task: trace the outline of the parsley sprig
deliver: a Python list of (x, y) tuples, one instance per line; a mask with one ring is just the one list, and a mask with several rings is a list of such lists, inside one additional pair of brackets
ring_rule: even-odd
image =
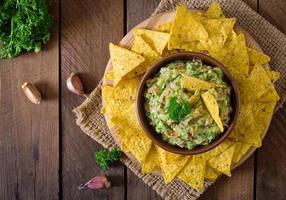
[(174, 96), (175, 97), (171, 97), (167, 106), (167, 111), (168, 115), (173, 122), (177, 123), (181, 121), (188, 113), (189, 115), (190, 109), (191, 111), (191, 106), (189, 102), (183, 101), (179, 102), (178, 98)]
[(95, 159), (97, 164), (105, 171), (107, 171), (111, 162), (119, 160), (122, 154), (122, 151), (118, 148), (116, 147), (109, 151), (105, 149), (99, 151), (95, 153)]
[(0, 44), (1, 42), (0, 57), (3, 58), (10, 58), (15, 57), (26, 51), (31, 51), (38, 52), (42, 49), (42, 45), (48, 42), (50, 38), (50, 30), (52, 19), (48, 12), (48, 5), (46, 0), (4, 0), (0, 2)]

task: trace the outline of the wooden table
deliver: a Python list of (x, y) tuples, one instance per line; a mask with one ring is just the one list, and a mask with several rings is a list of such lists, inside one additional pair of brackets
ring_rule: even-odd
[[(121, 199), (135, 200), (140, 199), (161, 199), (157, 194), (145, 185), (125, 167), (120, 162), (107, 173), (113, 183), (113, 187), (107, 190), (92, 191), (88, 190), (81, 191), (77, 190), (77, 186), (95, 175), (103, 174), (94, 160), (94, 152), (101, 148), (97, 143), (84, 134), (75, 124), (75, 120), (72, 109), (80, 104), (84, 99), (70, 93), (66, 88), (66, 80), (71, 72), (78, 72), (88, 92), (95, 88), (102, 76), (109, 56), (108, 49), (108, 42), (118, 43), (125, 33), (142, 20), (150, 15), (158, 5), (160, 0), (53, 0), (51, 9), (54, 20), (51, 40), (43, 52), (37, 55), (33, 54), (27, 54), (14, 59), (0, 61), (0, 199), (17, 199), (21, 200), (32, 199)], [(232, 178), (223, 177), (206, 192), (201, 199), (243, 199), (248, 200), (252, 199), (265, 200), (273, 199), (278, 200), (286, 199), (286, 139), (285, 124), (286, 108), (284, 107), (275, 116), (267, 136), (263, 142), (263, 146), (244, 164), (234, 171)], [(282, 31), (286, 33), (286, 1), (282, 0), (246, 0), (248, 4)], [(32, 104), (25, 98), (21, 90), (21, 84), (26, 81), (35, 83), (41, 91), (45, 100), (39, 105)]]

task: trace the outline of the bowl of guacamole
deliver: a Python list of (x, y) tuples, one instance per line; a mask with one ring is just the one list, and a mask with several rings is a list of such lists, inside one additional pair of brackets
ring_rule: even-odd
[(239, 92), (234, 80), (223, 65), (214, 59), (202, 53), (188, 52), (190, 53), (177, 53), (163, 58), (154, 64), (145, 74), (141, 81), (137, 95), (137, 113), (138, 119), (143, 129), (153, 142), (166, 150), (174, 153), (191, 155), (205, 152), (213, 148), (222, 142), (230, 132), (233, 127), (237, 117), (239, 109)]

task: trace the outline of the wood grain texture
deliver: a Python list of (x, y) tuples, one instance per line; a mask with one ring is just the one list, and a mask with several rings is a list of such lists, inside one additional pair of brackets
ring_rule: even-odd
[[(143, 0), (139, 1), (135, 0), (127, 0), (127, 17), (126, 15), (127, 31), (128, 31), (134, 27), (136, 25), (145, 19), (149, 17), (158, 5), (160, 1), (158, 0)], [(162, 198), (154, 191), (140, 180), (137, 176), (135, 176), (133, 172), (128, 169), (127, 172), (127, 198), (128, 200), (151, 199), (153, 200), (160, 199)]]
[[(58, 74), (59, 70), (58, 59), (58, 0), (53, 0), (51, 10), (53, 18), (53, 24), (51, 40), (39, 54), (27, 53), (16, 58), (3, 60), (0, 61), (0, 199), (6, 200), (19, 199), (27, 199), (31, 200), (44, 199), (58, 199), (59, 185), (58, 181), (59, 159), (59, 130), (58, 89)], [(21, 86), (25, 81), (34, 83), (42, 93), (43, 99), (40, 105), (32, 104), (24, 95), (21, 89)]]
[[(62, 109), (62, 169), (63, 199), (124, 199), (124, 169), (123, 164), (119, 163), (106, 173), (101, 170), (95, 162), (94, 156), (94, 152), (102, 148), (93, 140), (84, 134), (75, 123), (74, 115), (71, 110), (79, 105), (84, 99), (69, 92), (66, 87), (66, 80), (71, 72), (77, 72), (82, 79), (88, 93), (95, 88), (102, 76), (109, 56), (108, 49), (108, 44), (112, 41), (116, 43), (123, 37), (123, 14), (124, 12), (122, 0), (115, 1), (109, 0), (85, 0), (81, 1), (75, 0), (61, 0), (61, 54), (61, 93), (62, 99), (61, 103)], [(107, 174), (114, 186), (107, 190), (102, 190), (94, 191), (90, 190), (80, 191), (76, 189), (78, 185), (87, 181), (91, 178), (101, 174)]]
[(259, 13), (264, 17), (271, 23), (279, 29), (285, 34), (286, 32), (286, 14), (285, 10), (286, 6), (286, 1), (284, 0), (270, 0), (272, 1), (266, 0), (259, 0)]
[[(257, 169), (256, 192), (256, 200), (267, 200), (269, 199), (282, 200), (286, 199), (285, 183), (286, 183), (286, 153), (286, 131), (286, 118), (285, 120), (286, 112), (286, 108), (284, 104), (284, 107), (277, 112), (274, 117), (268, 133), (263, 143), (262, 148), (258, 150), (257, 159)], [(284, 0), (274, 0), (272, 1), (260, 0), (259, 6), (259, 10), (260, 14), (266, 18), (269, 22), (273, 24), (284, 33), (286, 34), (286, 15), (285, 11), (286, 3)]]

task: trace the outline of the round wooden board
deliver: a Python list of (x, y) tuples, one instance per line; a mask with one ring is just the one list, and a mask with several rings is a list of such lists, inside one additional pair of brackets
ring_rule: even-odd
[[(137, 25), (130, 31), (129, 31), (119, 43), (120, 46), (128, 48), (131, 48), (134, 38), (133, 33), (132, 33), (134, 29), (140, 28), (151, 29), (155, 30), (159, 25), (164, 24), (170, 22), (174, 19), (175, 15), (175, 11), (170, 11), (172, 12), (167, 12), (160, 14), (152, 16), (149, 18), (143, 21)], [(245, 36), (247, 46), (253, 48), (262, 52), (262, 50), (260, 46), (248, 32), (240, 26), (236, 25), (235, 27), (235, 31), (238, 32), (242, 32)], [(255, 147), (252, 147), (241, 159), (239, 163), (235, 164), (233, 167), (233, 169), (237, 167), (243, 163), (253, 154), (256, 149)], [(119, 139), (117, 138), (115, 134), (116, 132), (116, 128), (110, 128), (109, 123), (109, 119), (108, 115), (104, 114), (108, 126), (112, 135), (112, 136), (119, 147), (121, 147), (121, 143)], [(111, 61), (109, 58), (105, 71), (105, 73), (111, 70), (112, 70), (112, 66)], [(126, 155), (133, 161), (139, 164), (140, 164), (131, 153), (127, 153)], [(112, 82), (104, 78), (103, 80), (103, 84), (110, 85), (112, 85)], [(264, 138), (270, 125), (270, 121), (265, 131), (262, 136), (262, 140)], [(201, 12), (203, 11), (193, 9), (191, 12), (195, 12), (199, 11)]]

